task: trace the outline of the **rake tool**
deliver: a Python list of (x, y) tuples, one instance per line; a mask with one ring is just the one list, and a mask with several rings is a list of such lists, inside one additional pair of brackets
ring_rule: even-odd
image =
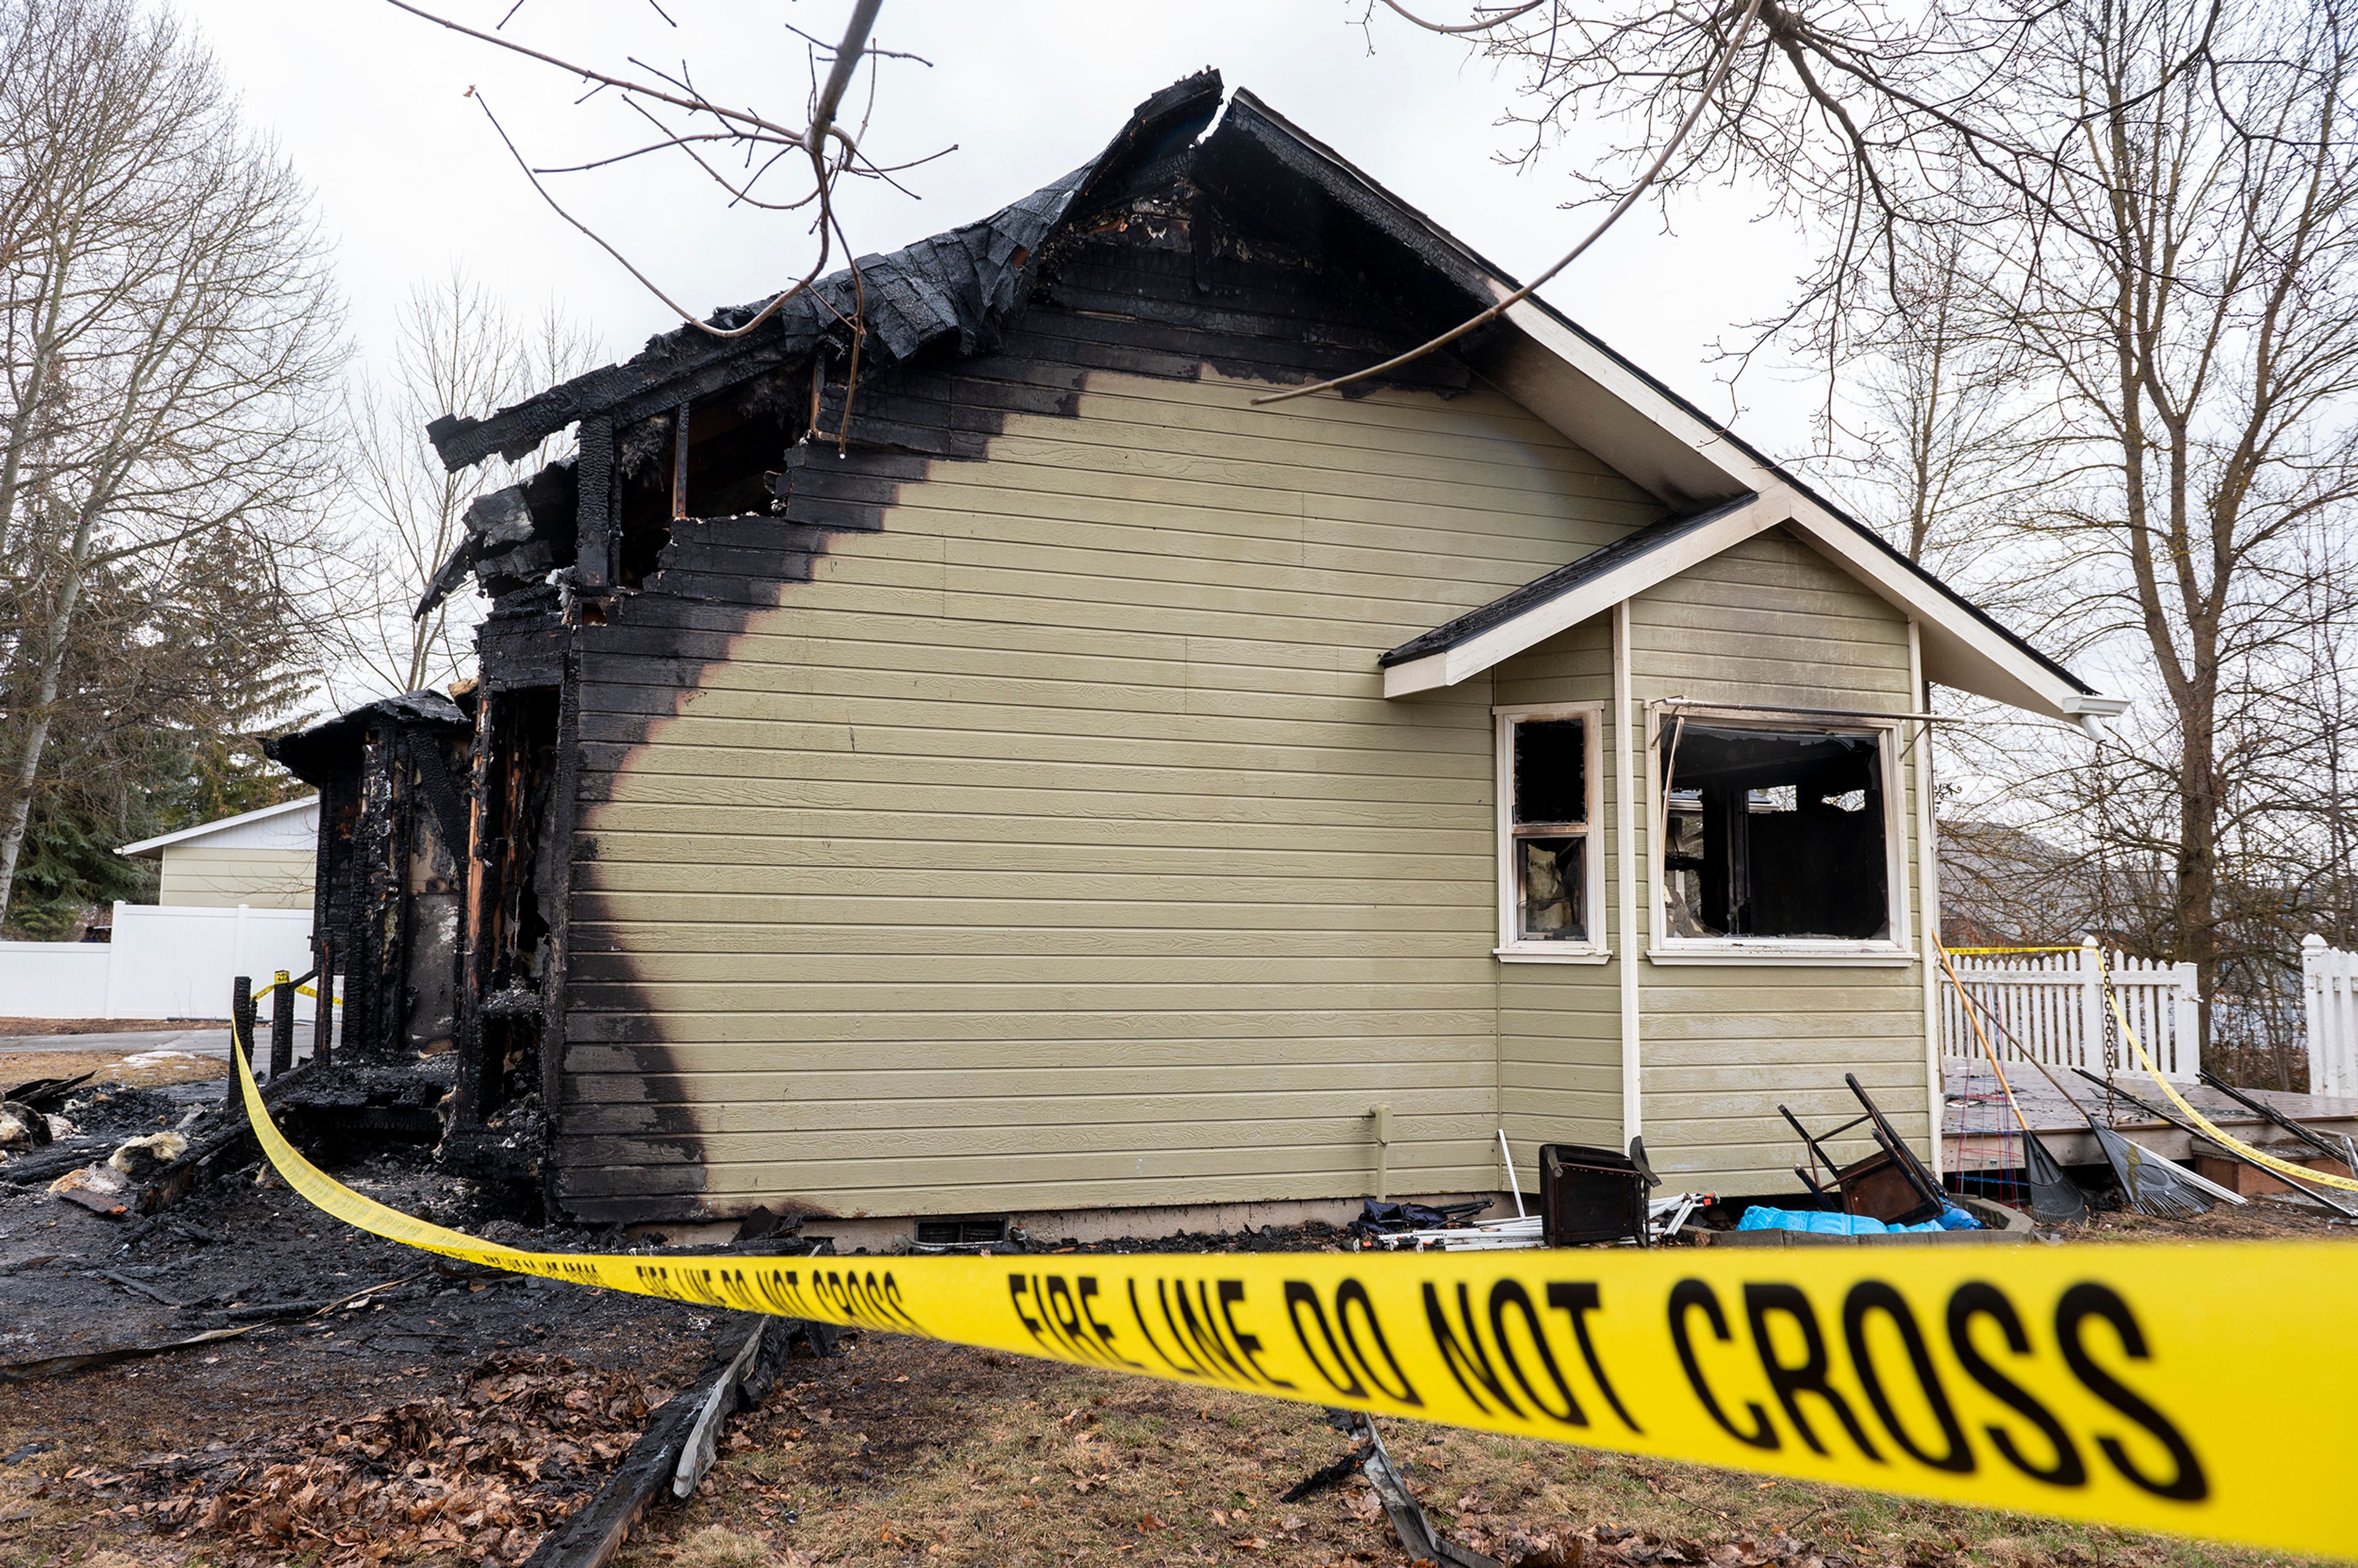
[(1965, 1010), (1965, 1017), (1992, 1067), (2006, 1100), (2022, 1131), (2029, 1212), (2034, 1220), (2048, 1224), (2083, 1222), (2089, 1217), (2085, 1197), (2037, 1136), (2017, 1101), (1996, 1054), (1982, 1027), (1978, 1008), (1962, 984), (1945, 948), (1938, 948), (1942, 964)]

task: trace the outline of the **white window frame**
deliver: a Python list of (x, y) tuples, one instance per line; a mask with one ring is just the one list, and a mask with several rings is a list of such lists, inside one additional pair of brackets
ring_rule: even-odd
[[(1496, 706), (1493, 709), (1496, 765), (1498, 940), (1492, 956), (1504, 962), (1598, 964), (1610, 959), (1605, 892), (1606, 835), (1602, 806), (1602, 742), (1606, 705), (1601, 701)], [(1517, 863), (1513, 816), (1513, 726), (1520, 721), (1578, 719), (1584, 721), (1585, 816), (1578, 836), (1585, 837), (1583, 906), (1586, 934), (1581, 941), (1520, 939), (1516, 935)]]
[[(1906, 716), (1875, 716), (1807, 708), (1747, 705), (1724, 707), (1657, 701), (1646, 704), (1647, 873), (1649, 887), (1649, 961), (1658, 964), (1907, 966), (1916, 961), (1908, 914), (1910, 903), (1904, 805), (1909, 783), (1901, 773), (1900, 730)], [(1877, 940), (1751, 936), (1699, 938), (1671, 935), (1665, 929), (1667, 804), (1662, 785), (1661, 753), (1667, 736), (1680, 717), (1719, 726), (1766, 730), (1822, 729), (1831, 731), (1874, 731), (1877, 738), (1883, 799), (1888, 936)]]

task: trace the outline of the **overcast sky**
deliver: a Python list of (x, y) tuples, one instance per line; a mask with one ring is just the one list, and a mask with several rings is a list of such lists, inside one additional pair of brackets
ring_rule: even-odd
[[(1497, 124), (1516, 83), (1456, 42), (1423, 34), (1380, 11), (1362, 28), (1368, 0), (1185, 0), (1178, 5), (885, 0), (877, 41), (930, 59), (885, 67), (866, 147), (880, 162), (958, 149), (906, 177), (920, 200), (866, 185), (844, 204), (853, 244), (880, 253), (979, 217), (1087, 160), (1149, 92), (1208, 64), (1255, 92), (1510, 273), (1530, 276), (1556, 257), (1591, 220), (1562, 210), (1576, 150), (1560, 149), (1530, 173), (1498, 164), (1516, 135)], [(552, 300), (592, 327), (607, 357), (622, 358), (676, 319), (536, 197), (466, 91), (474, 86), (535, 163), (567, 163), (625, 148), (637, 124), (609, 99), (576, 109), (573, 80), (404, 14), (380, 0), (183, 0), (256, 123), (275, 134), (318, 191), (362, 354), (384, 354), (395, 304), (409, 288), (460, 265), (527, 316)], [(1682, 200), (1671, 231), (1643, 209), (1546, 291), (1554, 305), (1720, 417), (1732, 406), (1710, 351), (1777, 306), (1797, 267), (1792, 238), (1775, 225), (1756, 225), (1745, 194), (1720, 190)], [(523, 0), (507, 37), (617, 70), (632, 54), (670, 70), (684, 59), (706, 92), (796, 123), (807, 103), (806, 49), (781, 23), (835, 37), (849, 0), (663, 0), (676, 29), (645, 0)], [(763, 297), (807, 260), (809, 241), (794, 220), (726, 211), (718, 188), (675, 154), (632, 172), (570, 177), (561, 197), (679, 300), (698, 310)], [(1744, 385), (1739, 427), (1764, 444), (1790, 450), (1805, 436), (1801, 394), (1763, 376)], [(514, 0), (443, 0), (443, 14), (490, 27)]]

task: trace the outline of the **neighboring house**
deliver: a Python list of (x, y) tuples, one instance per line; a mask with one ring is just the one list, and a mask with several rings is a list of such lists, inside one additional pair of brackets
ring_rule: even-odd
[(116, 853), (160, 862), (159, 905), (308, 909), (313, 902), (314, 864), (319, 825), (319, 799), (314, 795), (120, 847)]
[[(2089, 725), (2124, 705), (2086, 687), (1569, 321), (1538, 301), (1372, 385), (1270, 406), (1257, 398), (1393, 355), (1510, 294), (1512, 281), (1253, 98), (1205, 74), (1156, 94), (1090, 165), (991, 217), (833, 277), (736, 339), (685, 331), (488, 418), (438, 420), (429, 434), (455, 469), (578, 425), (580, 457), (478, 503), (437, 593), (473, 578), (493, 598), (468, 709), (417, 697), (370, 751), (315, 731), (273, 752), (315, 782), (341, 755), (380, 892), (350, 903), (389, 997), (426, 952), (460, 999), (456, 1130), (527, 1154), (560, 1211), (586, 1219), (680, 1220), (771, 1208), (872, 1217), (978, 1216), (1498, 1190), (1501, 1127), (1528, 1181), (1537, 1142), (1646, 1143), (1674, 1187), (1790, 1192), (1796, 1144), (1775, 1108), (1847, 1119), (1854, 1072), (1928, 1158), (1940, 1099), (1926, 948), (1936, 907), (1923, 721), (1931, 682)], [(396, 950), (418, 887), (463, 888), (457, 949)], [(416, 1044), (440, 1024), (387, 1015), (376, 1050)]]

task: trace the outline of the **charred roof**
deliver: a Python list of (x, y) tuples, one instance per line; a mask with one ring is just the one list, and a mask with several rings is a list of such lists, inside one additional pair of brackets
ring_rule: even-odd
[(374, 724), (471, 731), (473, 721), (456, 701), (438, 691), (419, 690), (376, 699), (285, 735), (264, 740), (264, 754), (306, 782), (318, 785), (358, 767), (360, 750), (368, 730)]

